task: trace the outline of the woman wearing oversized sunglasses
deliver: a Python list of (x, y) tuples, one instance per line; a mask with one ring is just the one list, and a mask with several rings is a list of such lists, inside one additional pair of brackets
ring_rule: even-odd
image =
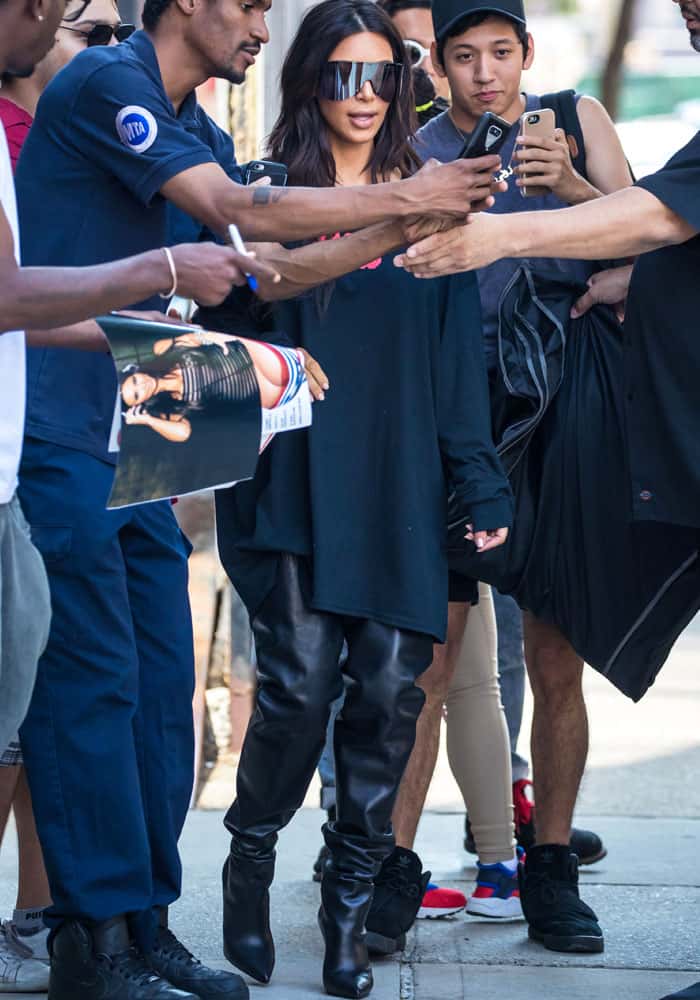
[[(249, 608), (256, 640), (260, 687), (238, 768), (238, 796), (226, 819), (233, 841), (224, 873), (224, 937), (226, 957), (255, 979), (269, 981), (275, 960), (269, 924), (269, 895), (277, 835), (303, 801), (323, 747), (330, 706), (348, 682), (345, 703), (335, 727), (338, 818), (323, 829), (331, 857), (323, 875), (319, 920), (325, 940), (324, 986), (332, 996), (367, 997), (373, 984), (363, 930), (379, 865), (392, 848), (391, 813), (401, 776), (412, 747), (423, 696), (414, 681), (431, 663), (434, 640), (444, 641), (447, 609), (446, 504), (448, 481), (472, 516), (479, 545), (489, 549), (504, 541), (511, 515), (511, 494), (492, 445), (476, 283), (462, 279), (419, 284), (400, 275), (388, 255), (314, 293), (279, 306), (276, 326), (314, 354), (328, 373), (331, 390), (316, 408), (311, 431), (279, 436), (263, 456), (255, 480), (218, 496), (218, 528), (223, 562)], [(288, 165), (290, 184), (323, 187), (376, 183), (410, 175), (419, 165), (406, 140), (411, 130), (411, 72), (401, 39), (386, 15), (370, 0), (327, 0), (306, 14), (282, 70), (282, 111), (271, 138), (271, 157)], [(344, 642), (349, 652), (342, 670), (339, 664)]]

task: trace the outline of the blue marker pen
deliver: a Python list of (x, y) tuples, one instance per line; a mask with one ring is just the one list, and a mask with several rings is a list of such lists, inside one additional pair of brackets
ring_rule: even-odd
[[(234, 224), (230, 224), (228, 228), (230, 239), (233, 246), (236, 251), (241, 254), (246, 254), (247, 250), (239, 232), (238, 227)], [(246, 274), (247, 284), (252, 291), (257, 293), (259, 285), (256, 278), (252, 275)]]

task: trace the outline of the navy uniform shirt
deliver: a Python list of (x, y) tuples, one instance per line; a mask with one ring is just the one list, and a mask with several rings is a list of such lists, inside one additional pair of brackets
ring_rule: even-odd
[[(685, 243), (640, 256), (634, 268), (625, 321), (625, 364), (627, 427), (635, 520), (660, 521), (700, 529), (700, 341), (698, 291), (700, 284), (700, 234)], [(638, 183), (700, 232), (700, 132), (662, 170)]]
[[(169, 203), (158, 192), (169, 179), (199, 164), (218, 162), (234, 180), (239, 180), (231, 138), (212, 122), (190, 93), (177, 115), (164, 90), (153, 45), (145, 32), (138, 32), (121, 45), (92, 47), (78, 56), (54, 78), (39, 102), (36, 118), (19, 160), (17, 184), (24, 265), (80, 266), (107, 262), (184, 240), (197, 240), (202, 228)], [(117, 384), (113, 361), (106, 355), (58, 349), (29, 350), (26, 434), (109, 460), (107, 445), (114, 409)], [(159, 309), (163, 302), (156, 297), (143, 306)]]
[(445, 639), (448, 598), (447, 543), (447, 484), (457, 493), (462, 511), (470, 513), (477, 530), (511, 525), (512, 495), (493, 445), (477, 283), (473, 273), (419, 282), (394, 264), (392, 253), (322, 289), (278, 306), (278, 326), (319, 361), (332, 385), (324, 402), (314, 404), (313, 425), (308, 431), (278, 435), (261, 458), (255, 478), (217, 496), (219, 546), (224, 564), (253, 615), (274, 582), (278, 553), (289, 552), (312, 559), (313, 588), (310, 600), (313, 609), (372, 620)]

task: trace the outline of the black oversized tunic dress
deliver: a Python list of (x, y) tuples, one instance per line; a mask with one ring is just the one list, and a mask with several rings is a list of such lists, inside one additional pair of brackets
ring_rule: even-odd
[(448, 485), (478, 530), (509, 526), (512, 514), (512, 496), (492, 442), (477, 283), (473, 274), (420, 282), (394, 266), (389, 256), (335, 282), (331, 292), (326, 288), (281, 305), (277, 317), (278, 329), (318, 360), (332, 385), (323, 402), (314, 404), (311, 429), (280, 434), (262, 456), (255, 479), (217, 495), (218, 543), (224, 565), (253, 616), (273, 584), (279, 553), (288, 552), (309, 558), (312, 568), (311, 606), (317, 610), (367, 619), (445, 639), (447, 609), (446, 512)]

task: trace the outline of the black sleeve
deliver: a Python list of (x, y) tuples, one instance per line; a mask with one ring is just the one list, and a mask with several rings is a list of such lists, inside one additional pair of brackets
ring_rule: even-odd
[(489, 393), (484, 355), (480, 300), (475, 274), (465, 273), (446, 279), (444, 307), (442, 313), (442, 335), (439, 380), (438, 430), (441, 450), (448, 469), (451, 485), (457, 495), (460, 510), (471, 516), (475, 530), (490, 530), (511, 525), (513, 517), (513, 497), (492, 439)]
[(648, 191), (698, 231), (700, 231), (700, 131), (694, 138), (667, 163), (660, 171), (637, 182), (637, 186)]

